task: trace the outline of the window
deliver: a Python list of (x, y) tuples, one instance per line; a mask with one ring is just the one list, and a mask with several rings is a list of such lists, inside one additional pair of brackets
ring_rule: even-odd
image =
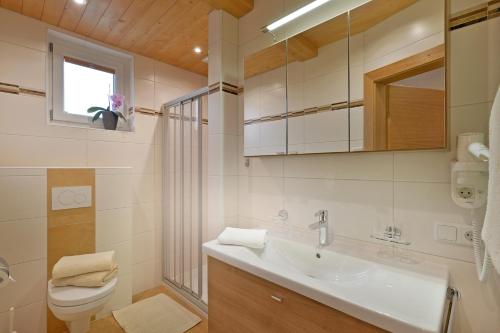
[[(92, 123), (93, 114), (88, 114), (87, 109), (93, 106), (108, 107), (110, 94), (120, 93), (125, 96), (125, 103), (119, 111), (127, 115), (128, 108), (133, 107), (133, 69), (133, 60), (132, 56), (101, 46), (56, 32), (49, 30), (49, 43), (50, 57), (48, 62), (49, 72), (49, 92), (48, 105), (50, 120), (62, 124), (75, 124), (102, 128), (102, 119)], [(128, 124), (123, 124), (119, 129), (128, 130)]]

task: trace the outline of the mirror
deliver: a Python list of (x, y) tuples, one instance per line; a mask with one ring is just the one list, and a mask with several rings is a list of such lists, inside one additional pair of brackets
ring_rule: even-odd
[(349, 152), (348, 69), (348, 15), (345, 13), (305, 31), (288, 39), (288, 64), (287, 68), (288, 84), (288, 154), (297, 154), (343, 152)]
[(442, 149), (447, 147), (446, 76), (445, 58), (445, 0), (373, 0), (244, 58), (244, 151), (245, 156), (400, 150)]
[(286, 122), (286, 72), (287, 42), (283, 41), (245, 57), (244, 62), (244, 156), (282, 155), (286, 154)]
[(350, 11), (350, 92), (352, 104), (350, 111), (350, 151), (373, 151), (435, 149), (446, 148), (447, 143), (446, 128), (445, 57), (445, 1), (425, 0), (404, 0), (398, 1), (374, 0)]

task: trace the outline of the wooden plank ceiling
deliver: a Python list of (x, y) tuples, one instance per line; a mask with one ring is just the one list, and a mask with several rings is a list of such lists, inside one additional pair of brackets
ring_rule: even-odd
[[(206, 76), (208, 72), (208, 65), (202, 61), (207, 56), (208, 46), (208, 13), (214, 9), (223, 9), (237, 17), (241, 17), (253, 9), (253, 0), (86, 0), (83, 4), (79, 4), (73, 0), (0, 0), (0, 6), (93, 39)], [(200, 47), (202, 51), (199, 55), (193, 52), (193, 47)]]

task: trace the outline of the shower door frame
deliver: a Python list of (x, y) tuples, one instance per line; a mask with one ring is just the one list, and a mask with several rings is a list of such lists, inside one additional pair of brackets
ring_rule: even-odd
[[(203, 183), (203, 128), (202, 109), (204, 105), (202, 101), (203, 96), (208, 96), (209, 92), (209, 88), (205, 87), (189, 94), (166, 103), (162, 105), (161, 110), (163, 117), (163, 125), (164, 131), (162, 143), (162, 170), (162, 226), (163, 230), (162, 245), (163, 254), (162, 265), (162, 281), (190, 301), (206, 313), (208, 312), (208, 305), (202, 300), (203, 290), (203, 257), (202, 253), (203, 233), (203, 192), (204, 188)], [(181, 171), (180, 173), (181, 181), (180, 192), (181, 204), (180, 239), (177, 240), (176, 220), (173, 223), (173, 238), (174, 242), (173, 249), (174, 254), (173, 267), (174, 272), (173, 276), (173, 280), (169, 278), (168, 266), (169, 234), (172, 224), (169, 220), (169, 214), (165, 214), (165, 208), (170, 208), (170, 195), (169, 186), (172, 186), (169, 181), (169, 155), (167, 150), (171, 148), (168, 141), (170, 137), (168, 124), (170, 117), (169, 112), (170, 108), (176, 107), (180, 107), (180, 119), (183, 120), (184, 116), (184, 105), (189, 104), (191, 108), (191, 115), (192, 117), (193, 103), (197, 102), (198, 144), (198, 196), (197, 200), (198, 204), (198, 214), (197, 259), (197, 280), (198, 284), (197, 293), (193, 289), (193, 284), (192, 275), (190, 278), (190, 285), (191, 289), (185, 286), (184, 282), (184, 223), (184, 172), (183, 168), (184, 156), (184, 126), (181, 122), (180, 131), (180, 148), (181, 153), (180, 164)], [(180, 266), (181, 282), (176, 281), (177, 251), (176, 242), (181, 241), (180, 251), (181, 253)], [(190, 250), (194, 249), (192, 235), (190, 235)], [(190, 274), (192, 274), (192, 255), (190, 252)], [(174, 187), (174, 196), (176, 191)], [(192, 179), (190, 183), (192, 187)]]

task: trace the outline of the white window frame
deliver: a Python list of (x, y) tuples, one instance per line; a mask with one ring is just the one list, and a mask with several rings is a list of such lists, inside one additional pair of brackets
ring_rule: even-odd
[[(133, 71), (134, 67), (133, 56), (128, 54), (55, 31), (49, 29), (48, 34), (49, 55), (48, 60), (48, 93), (47, 104), (49, 121), (53, 123), (89, 127), (103, 128), (102, 118), (92, 123), (92, 117), (80, 115), (71, 114), (64, 111), (64, 58), (68, 57), (111, 69), (115, 71), (114, 78), (114, 91), (111, 93), (119, 93), (125, 96), (125, 102), (122, 108), (123, 113), (127, 113), (128, 108), (134, 108), (134, 75)], [(128, 123), (125, 127), (121, 126), (120, 130), (129, 130)], [(103, 108), (108, 105), (102, 105)]]

